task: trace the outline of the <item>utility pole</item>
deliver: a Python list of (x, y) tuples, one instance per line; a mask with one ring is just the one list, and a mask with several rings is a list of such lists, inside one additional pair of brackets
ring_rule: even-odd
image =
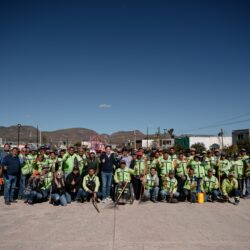
[(37, 148), (38, 150), (39, 142), (39, 129), (37, 124), (37, 131), (36, 131), (37, 133), (36, 138)]
[(224, 147), (224, 143), (223, 139), (224, 133), (222, 128), (221, 127), (221, 132), (222, 146), (222, 150)]
[(149, 137), (148, 132), (148, 126), (147, 129), (147, 149), (148, 147), (148, 135)]
[(17, 124), (18, 128), (18, 137), (17, 138), (18, 142), (17, 145), (18, 143), (18, 147), (19, 149), (20, 139), (20, 132), (21, 124)]
[(136, 131), (134, 129), (134, 148), (136, 151)]

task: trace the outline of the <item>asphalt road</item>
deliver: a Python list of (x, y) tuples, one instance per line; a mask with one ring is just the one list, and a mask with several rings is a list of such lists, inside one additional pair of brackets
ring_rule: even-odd
[(9, 206), (5, 206), (1, 196), (0, 201), (0, 249), (22, 249), (26, 250), (55, 249), (66, 249), (111, 250), (115, 249), (119, 250), (136, 249), (152, 250), (159, 249), (215, 249), (219, 250), (224, 249), (250, 249), (250, 200), (242, 200), (239, 206), (218, 203), (194, 204), (187, 203), (171, 204), (160, 203), (156, 204), (150, 202), (139, 204), (136, 200), (133, 205), (118, 206), (118, 209), (109, 204), (99, 204), (100, 211), (99, 215), (91, 203), (83, 204), (74, 203), (64, 207), (54, 207), (47, 203), (37, 204), (33, 206), (27, 205), (20, 201), (16, 204)]

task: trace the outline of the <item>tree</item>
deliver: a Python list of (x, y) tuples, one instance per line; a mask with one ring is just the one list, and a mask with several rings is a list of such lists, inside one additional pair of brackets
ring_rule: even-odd
[(187, 148), (183, 145), (175, 144), (174, 147), (175, 150), (178, 154), (180, 151), (185, 152), (187, 151)]
[(220, 145), (215, 143), (210, 146), (210, 150), (215, 151), (213, 150), (220, 149)]
[(205, 147), (204, 143), (196, 143), (192, 145), (191, 148), (195, 148), (196, 149), (196, 153), (200, 154), (203, 152), (201, 151), (206, 151), (206, 147)]
[(168, 130), (168, 132), (171, 138), (172, 138), (176, 137), (174, 135), (174, 129), (172, 128)]
[(234, 145), (226, 147), (224, 147), (224, 152), (227, 154), (225, 155), (232, 156), (238, 152), (238, 150), (239, 150), (237, 145), (235, 143)]
[(246, 149), (247, 152), (250, 152), (250, 141), (241, 141), (243, 142), (238, 142), (237, 145), (239, 150), (243, 148)]

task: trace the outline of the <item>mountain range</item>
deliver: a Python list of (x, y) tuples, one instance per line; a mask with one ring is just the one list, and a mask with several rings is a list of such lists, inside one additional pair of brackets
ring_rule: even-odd
[[(104, 134), (99, 134), (95, 131), (90, 129), (84, 128), (71, 128), (63, 129), (52, 131), (38, 131), (35, 127), (27, 125), (22, 125), (20, 128), (19, 138), (20, 144), (31, 143), (36, 143), (38, 138), (40, 142), (40, 136), (42, 144), (59, 144), (64, 142), (68, 142), (70, 144), (74, 144), (83, 141), (89, 141), (95, 137), (97, 137), (104, 143), (121, 144), (125, 142), (131, 141), (138, 140), (145, 138), (147, 136), (138, 130), (132, 131), (121, 131), (110, 134), (112, 135)], [(0, 137), (3, 141), (3, 143), (7, 142), (11, 142), (14, 144), (16, 144), (18, 140), (18, 126), (14, 125), (8, 127), (0, 126)]]

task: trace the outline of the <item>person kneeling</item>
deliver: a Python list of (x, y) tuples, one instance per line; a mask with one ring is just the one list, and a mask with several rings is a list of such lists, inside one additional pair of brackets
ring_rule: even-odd
[(66, 181), (66, 193), (67, 201), (70, 203), (72, 201), (82, 202), (84, 197), (83, 194), (83, 190), (81, 187), (82, 183), (82, 179), (80, 175), (78, 166), (74, 166), (73, 171), (67, 176)]
[(209, 201), (213, 202), (217, 200), (220, 193), (219, 188), (219, 184), (218, 180), (213, 174), (213, 169), (209, 169), (208, 172), (208, 176), (204, 177), (203, 188), (204, 186), (205, 197), (205, 201)]
[(144, 179), (143, 183), (145, 187), (145, 190), (142, 199), (145, 201), (150, 199), (150, 200), (155, 203), (159, 202), (157, 200), (159, 189), (159, 178), (156, 172), (155, 166), (150, 169), (150, 174), (148, 174), (146, 175), (146, 179)]
[(29, 204), (31, 205), (35, 203), (40, 202), (42, 201), (43, 197), (41, 189), (41, 181), (40, 172), (36, 171), (35, 171), (31, 177), (29, 178), (27, 187), (24, 193), (24, 195), (26, 198), (24, 202)]
[[(181, 178), (185, 179), (185, 181), (183, 189), (184, 200), (188, 200), (192, 203), (198, 202), (197, 201), (197, 190), (198, 184), (197, 179), (194, 175), (194, 171), (191, 167), (188, 172), (188, 176), (184, 176)], [(202, 182), (202, 180), (199, 184), (201, 185), (201, 188), (199, 189), (203, 189)]]
[(224, 200), (230, 202), (229, 197), (234, 197), (235, 203), (235, 205), (238, 205), (240, 201), (240, 191), (238, 189), (238, 182), (236, 178), (234, 178), (234, 173), (232, 172), (230, 172), (227, 178), (223, 180), (222, 187), (222, 196)]
[(99, 191), (100, 184), (99, 179), (99, 177), (95, 175), (95, 171), (93, 167), (90, 167), (88, 171), (88, 175), (85, 176), (83, 180), (83, 201), (86, 201), (92, 198), (95, 199), (96, 202), (99, 202), (100, 197), (101, 199), (101, 194)]
[(168, 176), (164, 176), (162, 179), (163, 183), (163, 186), (161, 192), (162, 202), (166, 202), (169, 201), (170, 203), (174, 203), (178, 202), (177, 199), (179, 197), (179, 193), (177, 192), (177, 188), (178, 184), (177, 180), (174, 176), (174, 171), (172, 170), (170, 170)]
[(66, 206), (68, 202), (66, 195), (65, 182), (64, 183), (63, 175), (62, 171), (58, 170), (55, 174), (55, 176), (52, 182), (52, 186), (51, 199), (53, 205), (59, 205)]

